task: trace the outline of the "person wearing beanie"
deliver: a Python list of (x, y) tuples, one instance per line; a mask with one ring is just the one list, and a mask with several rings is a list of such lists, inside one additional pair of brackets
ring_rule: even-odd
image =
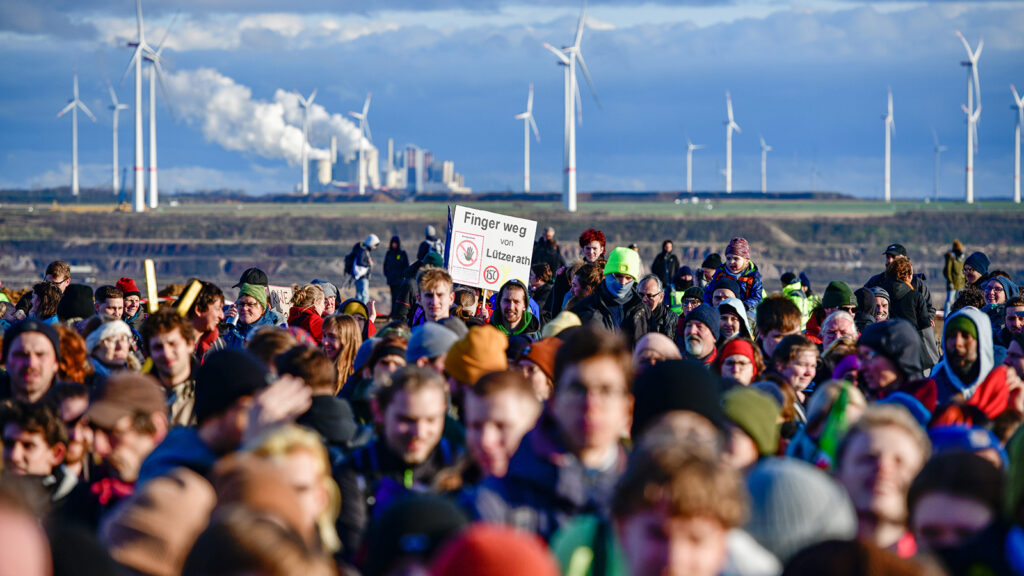
[(234, 325), (222, 335), (226, 348), (233, 349), (243, 348), (248, 339), (261, 327), (284, 326), (269, 309), (266, 287), (255, 284), (242, 283), (239, 288), (239, 293), (229, 314), (229, 319), (238, 318)]
[(818, 543), (830, 540), (849, 540), (857, 534), (857, 519), (849, 497), (840, 485), (827, 474), (811, 465), (794, 459), (769, 458), (758, 463), (747, 477), (751, 508), (746, 530), (763, 546), (784, 563), (801, 550)]
[(654, 426), (668, 414), (676, 412), (687, 412), (701, 417), (721, 432), (725, 427), (725, 417), (722, 409), (719, 379), (698, 362), (686, 358), (678, 360), (669, 360), (655, 364), (639, 375), (634, 383), (634, 404), (631, 437), (635, 444), (639, 444), (645, 432)]
[(792, 272), (787, 272), (782, 274), (780, 281), (782, 288), (782, 295), (789, 299), (800, 310), (801, 316), (801, 330), (805, 329), (814, 307), (814, 303), (812, 299), (804, 290), (800, 279)]
[(555, 357), (562, 344), (562, 340), (552, 337), (538, 340), (529, 344), (521, 353), (515, 363), (515, 367), (521, 372), (531, 385), (538, 400), (545, 401), (551, 396), (554, 384), (554, 369)]
[(582, 324), (578, 316), (569, 310), (564, 310), (546, 323), (542, 329), (541, 334), (541, 339), (552, 338), (559, 336), (562, 332), (571, 328), (581, 326)]
[(55, 382), (59, 372), (60, 350), (60, 340), (57, 330), (48, 324), (29, 318), (11, 326), (3, 333), (1, 358), (7, 371), (0, 372), (0, 400), (14, 399), (29, 402), (36, 402), (43, 398)]
[(779, 449), (779, 427), (778, 420), (782, 409), (771, 396), (760, 390), (748, 387), (737, 387), (725, 393), (722, 400), (723, 409), (728, 423), (727, 430), (729, 437), (728, 448), (725, 456), (727, 461), (738, 470), (747, 470), (761, 458), (775, 455)]
[(679, 318), (683, 317), (703, 302), (703, 288), (696, 286), (691, 286), (684, 291), (681, 298), (678, 312), (673, 306), (672, 311), (676, 313)]
[(134, 279), (127, 277), (121, 277), (114, 286), (122, 291), (124, 298), (124, 311), (121, 319), (130, 325), (134, 330), (138, 331), (141, 327), (142, 322), (147, 315), (144, 310), (141, 299), (142, 294)]
[[(889, 319), (889, 311), (891, 300), (889, 293), (881, 286), (871, 287), (870, 289), (875, 298), (876, 309), (875, 320), (877, 322), (881, 322)], [(944, 317), (949, 317), (947, 313)]]
[(988, 274), (990, 263), (989, 258), (983, 253), (978, 251), (969, 255), (964, 262), (963, 268), (966, 284), (981, 288), (981, 282)]
[[(886, 269), (880, 273), (873, 276), (862, 287), (871, 289), (877, 286), (884, 286), (887, 282), (887, 270), (893, 261), (898, 258), (908, 258), (907, 250), (903, 245), (896, 243), (889, 245), (883, 253)], [(934, 317), (936, 310), (931, 303), (931, 293), (923, 274), (913, 274), (908, 284), (912, 289), (920, 294), (926, 305), (927, 309), (927, 316)]]
[(721, 315), (717, 309), (709, 304), (703, 303), (692, 310), (679, 321), (676, 332), (676, 343), (685, 357), (695, 359), (707, 366), (713, 364), (717, 356), (716, 344), (720, 335), (721, 321)]
[(554, 390), (537, 425), (525, 435), (510, 461), (505, 477), (484, 479), (473, 496), (473, 506), (479, 518), (486, 522), (510, 524), (525, 531), (533, 532), (547, 540), (574, 515), (607, 509), (614, 486), (626, 464), (627, 455), (621, 439), (631, 419), (633, 400), (630, 384), (632, 370), (630, 352), (624, 337), (598, 328), (584, 326), (575, 330), (560, 347), (555, 357)]
[(93, 301), (93, 292), (91, 288), (82, 284), (69, 284), (65, 290), (58, 304), (57, 311), (57, 315), (60, 321), (66, 324), (70, 322), (76, 323), (90, 317), (94, 314)]
[(732, 238), (725, 249), (725, 263), (715, 271), (704, 294), (703, 302), (717, 304), (713, 298), (715, 292), (724, 287), (716, 282), (724, 277), (736, 281), (737, 288), (733, 289), (735, 297), (741, 300), (748, 311), (754, 310), (765, 295), (760, 274), (756, 266), (751, 260), (751, 252), (748, 242), (742, 237)]
[(943, 404), (957, 397), (963, 398), (967, 404), (977, 406), (991, 418), (1000, 414), (1006, 407), (1008, 396), (1006, 365), (995, 365), (993, 336), (988, 316), (974, 307), (967, 307), (959, 310), (946, 320), (943, 330), (942, 347), (945, 354), (941, 361), (932, 368), (931, 377), (936, 383), (938, 404)]
[(419, 325), (412, 330), (405, 356), (407, 364), (434, 369), (440, 374), (444, 373), (446, 358), (449, 350), (459, 338), (452, 330), (438, 323), (432, 322)]
[(541, 327), (541, 320), (530, 308), (532, 302), (527, 288), (519, 279), (509, 279), (499, 290), (495, 298), (496, 306), (490, 322), (508, 337), (521, 336), (533, 341), (540, 337)]
[(831, 281), (827, 287), (821, 299), (821, 307), (814, 310), (807, 322), (804, 334), (814, 342), (820, 346), (822, 342), (821, 331), (822, 324), (826, 317), (838, 310), (846, 311), (852, 316), (856, 313), (857, 301), (854, 292), (847, 283), (840, 281)]
[(721, 255), (717, 253), (711, 253), (702, 261), (697, 278), (697, 286), (704, 288), (711, 282), (712, 278), (717, 270), (722, 267), (723, 263)]
[(763, 358), (755, 343), (746, 338), (739, 337), (727, 340), (719, 350), (714, 365), (719, 374), (724, 378), (734, 380), (744, 386), (748, 386), (755, 381), (765, 368)]
[(341, 301), (340, 296), (340, 292), (334, 284), (326, 280), (318, 279), (313, 279), (310, 284), (320, 286), (325, 296), (325, 302), (324, 309), (321, 315), (324, 319), (335, 313), (338, 305)]
[(439, 237), (436, 227), (432, 225), (427, 225), (424, 230), (424, 239), (420, 244), (418, 248), (418, 255), (434, 252), (442, 256), (444, 255), (445, 244), (444, 240)]
[(740, 284), (733, 279), (727, 276), (723, 276), (713, 281), (708, 287), (711, 294), (710, 304), (717, 307), (721, 302), (729, 298), (738, 299), (742, 292)]
[(105, 378), (113, 372), (123, 370), (138, 371), (142, 366), (131, 350), (133, 335), (132, 331), (128, 324), (120, 320), (114, 320), (102, 324), (92, 331), (86, 339), (86, 350), (89, 355), (90, 362), (98, 378)]
[(997, 335), (1002, 331), (1005, 326), (1006, 307), (1008, 301), (1019, 296), (1019, 288), (1013, 281), (1006, 277), (993, 272), (989, 279), (983, 281), (983, 290), (986, 304), (982, 309), (989, 317), (992, 325), (993, 333)]
[(717, 305), (721, 318), (720, 336), (717, 343), (720, 345), (730, 338), (739, 337), (750, 339), (753, 338), (749, 324), (746, 310), (745, 310), (741, 301), (735, 298), (726, 298)]
[(367, 539), (367, 552), (362, 573), (366, 576), (390, 576), (400, 569), (405, 573), (413, 573), (417, 570), (426, 571), (440, 548), (470, 525), (470, 520), (454, 503), (443, 497), (427, 494), (410, 494), (400, 499), (370, 523)]
[(525, 574), (532, 576), (559, 576), (561, 570), (542, 540), (533, 535), (523, 533), (510, 528), (485, 524), (475, 524), (455, 538), (440, 551), (429, 572), (430, 576), (515, 576)]
[(906, 409), (898, 405), (881, 405), (875, 404), (864, 410), (863, 415), (848, 430), (839, 445), (835, 456), (836, 478), (847, 490), (857, 515), (857, 536), (859, 540), (893, 551), (903, 557), (913, 556), (916, 550), (913, 538), (908, 531), (907, 494), (915, 477), (931, 456), (931, 444), (925, 432)]
[[(151, 479), (167, 475), (177, 468), (183, 467), (207, 477), (218, 458), (237, 450), (244, 438), (257, 436), (261, 432), (277, 425), (293, 421), (311, 407), (312, 390), (299, 378), (285, 375), (273, 381), (266, 366), (244, 350), (221, 350), (210, 355), (199, 369), (194, 394), (195, 426), (175, 426), (143, 462), (139, 472), (137, 486), (142, 486)], [(157, 318), (159, 313), (149, 318)]]
[[(684, 315), (683, 308), (683, 302), (686, 292), (691, 288), (695, 287), (695, 281), (694, 274), (690, 266), (682, 266), (669, 284), (665, 285), (668, 295), (665, 302), (669, 309), (678, 316)], [(700, 291), (698, 298), (702, 300), (703, 291)]]
[(631, 346), (646, 333), (650, 312), (635, 288), (640, 277), (641, 262), (638, 253), (626, 247), (617, 247), (608, 255), (608, 259), (604, 267), (604, 277), (596, 292), (580, 301), (570, 310), (580, 318), (583, 325), (593, 325), (625, 335)]
[(489, 373), (508, 369), (508, 362), (506, 354), (508, 339), (501, 331), (490, 325), (471, 327), (466, 336), (450, 345), (445, 362), (445, 373), (461, 387), (472, 388), (480, 378)]
[(371, 256), (371, 252), (376, 249), (380, 242), (379, 238), (374, 234), (369, 234), (362, 242), (355, 245), (346, 259), (351, 262), (346, 271), (354, 280), (356, 291), (356, 298), (365, 304), (369, 303), (369, 282), (374, 262)]

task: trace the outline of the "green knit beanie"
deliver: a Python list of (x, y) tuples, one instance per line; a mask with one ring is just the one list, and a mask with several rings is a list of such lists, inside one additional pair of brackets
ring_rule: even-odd
[(637, 252), (627, 247), (617, 247), (608, 255), (608, 259), (603, 271), (604, 275), (611, 274), (623, 274), (631, 276), (636, 282), (640, 278), (641, 260)]
[(779, 439), (779, 428), (778, 419), (781, 409), (777, 402), (766, 393), (754, 388), (740, 386), (731, 390), (723, 395), (723, 408), (728, 420), (740, 428), (753, 439), (761, 456), (768, 456), (773, 455), (778, 451)]
[(264, 311), (267, 307), (267, 298), (266, 289), (262, 286), (250, 284), (242, 284), (239, 290), (239, 298), (243, 296), (249, 296), (257, 300), (264, 309)]
[(831, 281), (827, 287), (822, 298), (822, 305), (825, 309), (836, 308), (844, 306), (857, 306), (857, 301), (853, 291), (847, 283), (840, 281)]
[(946, 335), (950, 335), (955, 333), (955, 331), (961, 331), (971, 335), (974, 339), (978, 340), (978, 332), (977, 327), (971, 319), (965, 315), (958, 315), (950, 320), (945, 326), (944, 330)]

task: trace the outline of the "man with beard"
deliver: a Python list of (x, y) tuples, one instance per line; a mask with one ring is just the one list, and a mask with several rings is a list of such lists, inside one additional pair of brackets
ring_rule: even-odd
[(42, 399), (55, 381), (59, 370), (59, 353), (60, 347), (58, 333), (53, 327), (34, 319), (28, 319), (14, 325), (5, 332), (2, 349), (6, 373), (0, 373), (0, 399), (11, 398), (33, 403)]
[(867, 410), (859, 421), (847, 433), (838, 450), (836, 477), (847, 489), (858, 517), (858, 539), (866, 543), (895, 552), (902, 557), (911, 557), (916, 553), (917, 546), (907, 527), (907, 495), (913, 480), (929, 457), (930, 443), (922, 428), (903, 407), (892, 405), (875, 405)]
[(196, 381), (193, 374), (199, 366), (193, 363), (193, 330), (191, 324), (172, 309), (162, 309), (148, 317), (143, 325), (142, 334), (147, 354), (152, 360), (157, 378), (166, 391), (171, 426), (195, 426), (194, 406)]
[(491, 316), (491, 323), (508, 336), (523, 336), (532, 340), (538, 339), (541, 329), (541, 321), (528, 310), (528, 292), (526, 286), (519, 280), (511, 279), (502, 286), (497, 296), (499, 310)]
[(696, 359), (706, 366), (712, 365), (717, 355), (716, 343), (720, 334), (721, 320), (720, 312), (714, 306), (704, 303), (690, 311), (681, 321), (682, 333), (677, 329), (676, 340), (685, 357)]
[(998, 392), (1005, 388), (1006, 366), (995, 366), (993, 339), (990, 321), (984, 313), (972, 307), (965, 307), (947, 318), (943, 329), (942, 348), (945, 354), (941, 362), (934, 366), (930, 376), (936, 383), (937, 398), (940, 405), (958, 397), (979, 408), (992, 419), (1006, 408), (1007, 397)]

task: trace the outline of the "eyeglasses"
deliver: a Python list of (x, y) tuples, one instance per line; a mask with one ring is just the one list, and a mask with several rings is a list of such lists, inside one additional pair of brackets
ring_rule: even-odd
[(856, 308), (853, 306), (841, 306), (843, 307), (839, 307), (839, 309), (848, 313), (852, 315), (856, 313)]
[(660, 291), (652, 293), (646, 293), (640, 292), (639, 294), (642, 299), (647, 300), (652, 300), (654, 299), (663, 293), (663, 291)]
[(616, 388), (611, 386), (600, 386), (588, 387), (582, 383), (574, 380), (566, 385), (565, 392), (577, 397), (582, 398), (590, 394), (594, 395), (597, 399), (605, 401), (619, 398), (625, 395), (626, 391), (620, 388)]

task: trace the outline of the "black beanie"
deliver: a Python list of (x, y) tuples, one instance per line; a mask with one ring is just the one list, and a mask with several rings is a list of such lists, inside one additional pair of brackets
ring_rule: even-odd
[(369, 529), (367, 541), (369, 543), (364, 573), (368, 576), (382, 576), (390, 572), (395, 563), (410, 557), (420, 558), (428, 563), (439, 547), (469, 525), (469, 519), (453, 502), (440, 496), (414, 493), (400, 498), (391, 504), (374, 520)]
[(735, 280), (727, 275), (724, 275), (714, 282), (711, 287), (711, 293), (719, 289), (726, 289), (731, 290), (736, 298), (743, 299), (744, 293), (739, 283)]
[(6, 365), (7, 361), (7, 356), (14, 341), (17, 337), (26, 332), (39, 332), (48, 338), (53, 346), (57, 360), (60, 361), (60, 344), (59, 335), (56, 329), (52, 326), (39, 321), (33, 318), (29, 318), (11, 326), (3, 334), (2, 354), (0, 354), (0, 358)]
[(795, 282), (797, 279), (796, 275), (792, 272), (786, 272), (781, 275), (780, 280), (781, 283), (784, 287)]
[(718, 269), (723, 265), (723, 261), (721, 255), (717, 253), (713, 253), (706, 257), (701, 266), (703, 268), (714, 269)]
[(887, 359), (906, 377), (910, 378), (914, 377), (922, 371), (921, 360), (921, 342), (919, 334), (909, 322), (903, 319), (895, 318), (866, 326), (858, 339), (857, 345), (868, 347)]
[(711, 423), (720, 429), (724, 428), (724, 413), (722, 408), (719, 379), (700, 362), (690, 359), (662, 361), (648, 368), (639, 376), (634, 384), (634, 410), (631, 434), (635, 443), (639, 436), (661, 416), (672, 411), (690, 411), (707, 418)]
[(199, 425), (204, 424), (208, 419), (225, 411), (241, 398), (251, 396), (268, 385), (270, 376), (267, 368), (246, 351), (229, 349), (215, 352), (207, 357), (199, 370), (196, 383), (194, 412)]
[(57, 316), (62, 321), (77, 318), (87, 318), (91, 316), (95, 313), (93, 303), (94, 303), (93, 292), (89, 286), (82, 284), (69, 284), (59, 302), (57, 309)]

